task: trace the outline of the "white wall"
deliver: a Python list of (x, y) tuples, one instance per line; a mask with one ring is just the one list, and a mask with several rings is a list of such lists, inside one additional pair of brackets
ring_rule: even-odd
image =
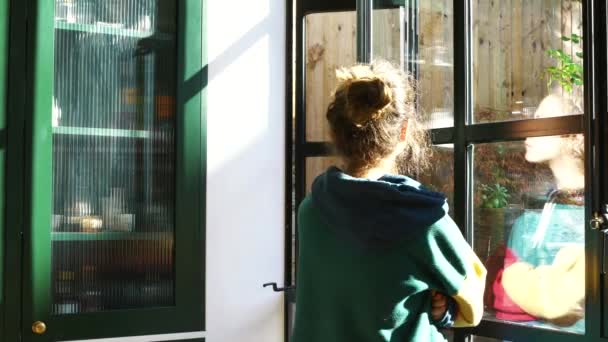
[(285, 7), (284, 0), (208, 0), (207, 18), (209, 75), (208, 91), (207, 204), (206, 243), (206, 332), (96, 340), (110, 342), (144, 342), (201, 337), (206, 337), (206, 342), (283, 342), (283, 296), (262, 288), (262, 283), (274, 281), (283, 286), (284, 242), (285, 102)]
[(231, 1), (209, 0), (207, 14), (209, 77), (208, 100), (207, 250), (206, 269), (206, 304), (207, 342), (283, 342), (283, 297), (262, 286), (264, 282), (274, 281), (283, 284), (284, 243), (285, 101), (285, 9), (284, 0), (235, 0)]

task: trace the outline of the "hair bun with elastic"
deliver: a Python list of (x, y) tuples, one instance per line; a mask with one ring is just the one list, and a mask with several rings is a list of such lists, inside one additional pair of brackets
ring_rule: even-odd
[(347, 112), (352, 122), (358, 126), (363, 125), (372, 120), (379, 119), (384, 113), (383, 109), (391, 103), (392, 99), (392, 93), (391, 89), (385, 82), (378, 78), (363, 78), (352, 80), (347, 86)]

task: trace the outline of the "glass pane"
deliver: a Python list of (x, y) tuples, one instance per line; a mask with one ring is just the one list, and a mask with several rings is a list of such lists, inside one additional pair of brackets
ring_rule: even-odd
[(310, 193), (313, 182), (316, 177), (324, 172), (331, 166), (336, 166), (341, 168), (341, 163), (340, 158), (333, 156), (327, 157), (310, 157), (306, 159), (306, 192)]
[[(410, 72), (418, 82), (419, 102), (419, 109), (427, 115), (427, 119), (431, 128), (451, 127), (454, 125), (453, 112), (453, 1), (446, 0), (434, 1), (397, 1), (375, 0), (374, 4), (377, 9), (373, 12), (373, 57), (388, 60)], [(386, 3), (391, 3), (391, 8), (387, 8)], [(394, 6), (397, 2), (401, 6)]]
[(584, 231), (585, 223), (583, 134), (573, 135), (529, 138), (523, 141), (481, 144), (474, 147), (474, 212), (473, 247), (488, 270), (485, 300), (487, 320), (508, 321), (515, 324), (580, 333), (584, 333), (585, 272), (584, 259)]
[(505, 340), (492, 338), (488, 337), (485, 337), (473, 335), (472, 338), (472, 342), (514, 342), (512, 341)]
[(454, 182), (454, 152), (453, 145), (449, 144), (450, 145), (437, 145), (433, 147), (432, 163), (431, 167), (427, 171), (415, 178), (425, 186), (431, 190), (443, 193), (447, 196), (450, 209), (450, 214), (453, 214)]
[(52, 117), (53, 145), (53, 162), (52, 291), (52, 314), (66, 314), (174, 305), (174, 252), (175, 178), (176, 10), (174, 1), (140, 0), (57, 0), (55, 23), (55, 73)]
[[(430, 168), (420, 175), (412, 175), (412, 177), (420, 182), (429, 189), (443, 193), (447, 196), (450, 207), (450, 212), (452, 212), (454, 187), (454, 156), (453, 145), (437, 145), (433, 147), (433, 163)], [(309, 194), (313, 182), (316, 177), (327, 170), (331, 166), (341, 167), (341, 160), (335, 156), (330, 156), (326, 157), (310, 157), (306, 159), (306, 190)]]
[(454, 334), (453, 330), (448, 328), (449, 329), (441, 329), (440, 331), (444, 337), (448, 342), (454, 342)]
[(305, 97), (306, 141), (330, 141), (330, 133), (326, 118), (326, 112), (331, 98), (331, 94), (337, 83), (335, 72), (337, 68), (354, 64), (356, 60), (356, 14), (353, 10), (348, 12), (321, 13), (306, 15), (305, 20), (306, 29), (305, 46), (306, 69), (305, 74), (306, 82)]
[(552, 1), (535, 1), (513, 0), (498, 1), (486, 0), (473, 0), (473, 31), (472, 50), (474, 123), (517, 120), (533, 118), (537, 108), (548, 95), (556, 95), (567, 102), (568, 106), (561, 105), (559, 110), (544, 111), (547, 116), (557, 116), (583, 113), (583, 83), (582, 34), (582, 2), (574, 0)]

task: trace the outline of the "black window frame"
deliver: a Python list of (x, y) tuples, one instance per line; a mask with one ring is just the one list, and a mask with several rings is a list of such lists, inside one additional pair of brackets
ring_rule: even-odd
[[(469, 242), (473, 240), (473, 144), (522, 140), (527, 137), (585, 133), (585, 180), (586, 222), (596, 213), (605, 214), (608, 210), (608, 180), (605, 176), (608, 165), (608, 106), (606, 26), (606, 1), (583, 0), (584, 81), (584, 114), (560, 117), (486, 123), (473, 123), (472, 88), (471, 22), (472, 12), (470, 1), (453, 0), (454, 81), (454, 127), (430, 130), (433, 144), (454, 144), (454, 219)], [(288, 35), (294, 39), (288, 42), (288, 74), (292, 76), (286, 82), (287, 93), (296, 95), (287, 103), (286, 180), (286, 284), (295, 285), (295, 271), (297, 267), (297, 229), (295, 215), (298, 206), (306, 194), (306, 158), (332, 156), (330, 142), (310, 142), (306, 140), (305, 81), (305, 36), (304, 19), (306, 14), (357, 10), (357, 55), (359, 63), (373, 60), (372, 47), (373, 27), (371, 13), (374, 8), (374, 0), (343, 0), (328, 2), (320, 0), (296, 1), (289, 11), (290, 21)], [(604, 251), (605, 235), (587, 225), (585, 229), (586, 257), (586, 332), (581, 335), (484, 320), (477, 328), (454, 329), (454, 341), (468, 341), (471, 335), (519, 341), (535, 340), (568, 341), (605, 341), (608, 334), (608, 324), (603, 323), (604, 318), (608, 319), (608, 307), (603, 301), (608, 294), (608, 265), (608, 253)], [(295, 303), (295, 297), (291, 294), (285, 303)], [(286, 327), (286, 342), (290, 330)], [(295, 69), (289, 67), (294, 60)], [(295, 258), (296, 267), (291, 268)]]

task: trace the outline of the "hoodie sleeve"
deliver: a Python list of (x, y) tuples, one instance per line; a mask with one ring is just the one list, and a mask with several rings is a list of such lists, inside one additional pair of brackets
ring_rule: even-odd
[(477, 325), (481, 320), (484, 308), (483, 303), (483, 297), (485, 285), (486, 269), (464, 238), (456, 225), (450, 217), (446, 216), (430, 227), (426, 234), (422, 237), (422, 241), (413, 248), (412, 252), (417, 256), (421, 266), (426, 272), (430, 288), (449, 295), (456, 301), (457, 309), (453, 327), (464, 327)]

